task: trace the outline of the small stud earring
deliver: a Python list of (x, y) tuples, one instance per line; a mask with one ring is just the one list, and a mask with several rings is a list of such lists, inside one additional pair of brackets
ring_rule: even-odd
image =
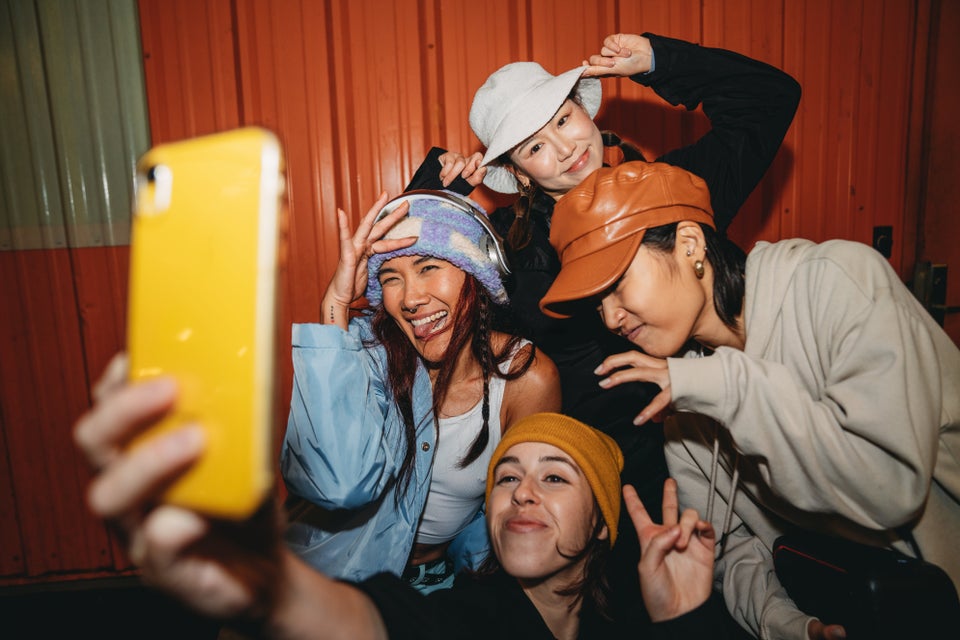
[(705, 273), (704, 264), (702, 260), (697, 260), (694, 264), (695, 275), (699, 279), (703, 278)]
[(692, 255), (692, 250), (688, 249), (686, 252), (686, 254), (688, 257)]

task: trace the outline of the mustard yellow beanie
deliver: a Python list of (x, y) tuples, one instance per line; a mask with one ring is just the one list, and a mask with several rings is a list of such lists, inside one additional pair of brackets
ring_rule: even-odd
[(486, 488), (486, 499), (488, 503), (494, 480), (494, 469), (507, 450), (515, 444), (527, 442), (542, 442), (557, 447), (569, 455), (578, 465), (589, 483), (609, 531), (609, 540), (611, 547), (616, 540), (621, 500), (621, 490), (620, 473), (623, 467), (623, 455), (615, 441), (605, 434), (571, 417), (554, 413), (538, 413), (523, 418), (509, 427), (492, 455), (488, 469)]

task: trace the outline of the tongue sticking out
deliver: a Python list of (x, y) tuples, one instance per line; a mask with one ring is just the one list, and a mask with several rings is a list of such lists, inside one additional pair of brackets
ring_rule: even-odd
[(445, 327), (448, 317), (446, 313), (435, 314), (440, 317), (432, 317), (428, 320), (414, 325), (414, 334), (417, 339), (424, 340), (428, 339), (440, 331)]

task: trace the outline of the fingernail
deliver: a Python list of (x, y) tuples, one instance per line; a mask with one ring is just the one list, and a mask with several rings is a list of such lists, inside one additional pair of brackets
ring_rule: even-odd
[(152, 395), (154, 394), (162, 396), (166, 396), (176, 392), (176, 381), (171, 377), (167, 376), (163, 376), (145, 382), (142, 388), (147, 391)]
[(199, 450), (205, 439), (205, 433), (199, 425), (191, 424), (177, 430), (170, 434), (169, 438), (165, 439), (163, 443), (164, 448), (170, 453), (179, 457), (185, 453), (193, 453)]
[(609, 378), (605, 378), (598, 383), (601, 387), (605, 388), (609, 386), (611, 382)]
[(593, 372), (593, 373), (598, 375), (602, 374), (603, 370), (603, 366), (601, 365), (599, 365)]
[(646, 422), (647, 418), (645, 415), (641, 414), (634, 418), (633, 423), (636, 427)]

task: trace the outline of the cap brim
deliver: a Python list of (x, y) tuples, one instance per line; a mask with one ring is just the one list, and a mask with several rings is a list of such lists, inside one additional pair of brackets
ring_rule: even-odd
[(540, 309), (546, 315), (557, 318), (569, 318), (578, 302), (600, 294), (613, 285), (626, 271), (636, 254), (644, 235), (645, 229), (641, 231), (624, 239), (606, 246), (601, 250), (564, 263), (559, 274), (540, 302)]

